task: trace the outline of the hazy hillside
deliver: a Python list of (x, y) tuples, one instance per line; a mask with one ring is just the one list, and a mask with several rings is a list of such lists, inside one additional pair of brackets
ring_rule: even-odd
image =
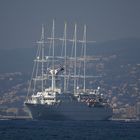
[[(136, 115), (135, 108), (140, 101), (140, 59), (140, 54), (139, 56), (140, 48), (140, 39), (123, 39), (119, 40), (110, 41), (103, 43), (96, 43), (92, 45), (87, 45), (87, 54), (91, 55), (95, 57), (100, 58), (96, 61), (88, 63), (86, 67), (87, 73), (94, 75), (101, 75), (101, 78), (95, 78), (87, 80), (86, 85), (89, 88), (96, 88), (100, 85), (102, 92), (111, 104), (116, 110), (116, 114), (122, 117), (131, 117), (128, 112), (133, 110), (133, 118)], [(17, 49), (4, 49), (0, 50), (0, 104), (1, 108), (0, 110), (0, 114), (12, 114), (13, 112), (17, 114), (25, 114), (24, 108), (23, 104), (26, 97), (28, 85), (28, 81), (30, 78), (32, 70), (33, 62), (34, 57), (36, 53), (36, 48), (19, 48)], [(61, 50), (57, 48), (57, 53)], [(81, 51), (77, 51), (78, 53)]]
[(90, 50), (87, 51), (90, 52), (91, 55), (93, 54), (94, 55), (106, 55), (117, 54), (115, 55), (119, 56), (119, 61), (134, 62), (139, 62), (140, 58), (140, 54), (139, 56), (140, 50), (140, 39), (139, 39), (129, 38), (131, 39), (126, 39), (114, 40), (102, 43), (97, 43), (93, 46), (90, 46), (89, 49), (91, 49), (92, 47), (92, 51), (91, 53)]
[[(116, 40), (110, 41), (103, 43), (97, 43), (90, 45), (88, 45), (87, 50), (87, 54), (92, 55), (96, 55), (94, 56), (100, 55), (104, 56), (113, 55), (113, 54), (117, 55), (117, 63), (139, 63), (140, 57), (139, 53), (140, 51), (140, 39), (123, 39), (121, 40)], [(19, 48), (15, 49), (1, 49), (0, 52), (0, 73), (11, 72), (19, 71), (24, 72), (26, 72), (31, 71), (33, 59), (35, 55), (35, 48)]]

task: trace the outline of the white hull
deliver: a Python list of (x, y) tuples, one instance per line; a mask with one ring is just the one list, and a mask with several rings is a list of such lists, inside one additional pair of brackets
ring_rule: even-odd
[(27, 103), (26, 105), (32, 118), (32, 119), (43, 120), (108, 120), (112, 115), (112, 110), (109, 106), (105, 107), (90, 107), (82, 103), (76, 102), (70, 102), (68, 103), (62, 103), (59, 105), (49, 105), (33, 104), (29, 104)]

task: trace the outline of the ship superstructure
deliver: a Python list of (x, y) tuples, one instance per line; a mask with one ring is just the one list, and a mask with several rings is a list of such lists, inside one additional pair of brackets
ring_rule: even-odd
[[(37, 42), (38, 46), (36, 57), (34, 61), (34, 65), (31, 79), (25, 104), (29, 111), (30, 116), (34, 119), (53, 120), (104, 120), (109, 119), (112, 115), (112, 109), (104, 98), (100, 91), (100, 87), (97, 87), (97, 89), (92, 89), (86, 88), (86, 79), (95, 77), (87, 75), (86, 70), (86, 62), (92, 59), (92, 57), (87, 57), (86, 51), (86, 47), (87, 42), (86, 35), (86, 24), (84, 27), (83, 37), (81, 41), (77, 39), (77, 23), (74, 27), (74, 32), (73, 39), (67, 39), (67, 25), (65, 22), (63, 37), (61, 38), (55, 37), (55, 24), (53, 19), (53, 24), (51, 33), (51, 37), (49, 37), (45, 40), (44, 26), (42, 26), (42, 30), (41, 39)], [(57, 41), (62, 42), (62, 45), (54, 43)], [(67, 45), (69, 41), (71, 44)], [(80, 47), (80, 49), (77, 48)]]

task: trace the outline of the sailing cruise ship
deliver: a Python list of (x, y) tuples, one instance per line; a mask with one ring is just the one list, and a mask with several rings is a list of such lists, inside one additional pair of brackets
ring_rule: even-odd
[(90, 78), (92, 79), (95, 77), (91, 75), (87, 75), (86, 69), (88, 60), (90, 61), (89, 56), (87, 59), (87, 54), (86, 50), (87, 46), (87, 42), (86, 35), (87, 29), (85, 24), (83, 31), (83, 36), (82, 40), (77, 40), (77, 24), (75, 24), (73, 38), (68, 40), (67, 35), (67, 23), (64, 24), (64, 30), (63, 37), (59, 38), (55, 37), (55, 24), (53, 19), (53, 23), (51, 33), (51, 37), (47, 37), (45, 40), (45, 33), (43, 24), (42, 27), (41, 39), (37, 43), (38, 46), (35, 60), (34, 61), (33, 71), (29, 85), (28, 93), (25, 102), (25, 106), (27, 107), (29, 114), (32, 119), (39, 120), (108, 120), (112, 115), (112, 109), (102, 93), (100, 93), (100, 86), (95, 89), (91, 89), (86, 87), (87, 85), (86, 80)]

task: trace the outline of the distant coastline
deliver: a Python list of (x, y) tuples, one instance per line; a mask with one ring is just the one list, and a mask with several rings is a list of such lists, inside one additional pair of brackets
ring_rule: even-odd
[(0, 120), (29, 120), (32, 119), (28, 116), (4, 116), (0, 115)]

